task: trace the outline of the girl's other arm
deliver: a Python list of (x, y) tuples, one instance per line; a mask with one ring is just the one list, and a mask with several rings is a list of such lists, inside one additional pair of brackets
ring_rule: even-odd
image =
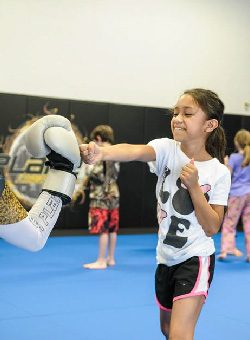
[(210, 205), (207, 201), (199, 185), (196, 189), (194, 188), (189, 191), (194, 207), (196, 216), (199, 223), (202, 227), (206, 234), (206, 235), (210, 237), (218, 232), (224, 217), (224, 206), (220, 205)]
[(191, 197), (194, 207), (196, 216), (200, 225), (201, 225), (207, 236), (211, 236), (219, 231), (220, 226), (223, 220), (224, 214), (224, 206), (220, 205), (210, 205), (207, 201), (202, 190), (201, 189), (198, 182), (198, 171), (194, 164), (193, 158), (187, 165), (183, 167), (180, 176), (182, 182), (187, 188)]

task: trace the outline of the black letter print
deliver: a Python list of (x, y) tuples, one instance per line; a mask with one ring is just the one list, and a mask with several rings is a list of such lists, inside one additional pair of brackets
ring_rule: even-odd
[(169, 227), (168, 234), (167, 232), (166, 237), (163, 242), (165, 244), (170, 245), (176, 248), (181, 248), (185, 245), (187, 241), (187, 237), (183, 237), (176, 235), (177, 230), (178, 231), (183, 232), (184, 230), (185, 229), (178, 226), (181, 225), (185, 227), (187, 229), (189, 229), (190, 223), (189, 221), (175, 216), (171, 216), (171, 223)]
[(168, 191), (163, 191), (163, 186), (167, 177), (170, 173), (171, 172), (169, 168), (166, 165), (165, 170), (163, 175), (163, 179), (160, 191), (160, 198), (162, 203), (164, 204), (166, 203), (168, 199), (170, 194), (169, 193)]
[(182, 215), (187, 215), (193, 212), (194, 211), (194, 207), (190, 196), (188, 190), (184, 188), (181, 184), (182, 184), (180, 178), (178, 178), (176, 182), (176, 184), (179, 189), (174, 195), (173, 198), (172, 203), (175, 210)]

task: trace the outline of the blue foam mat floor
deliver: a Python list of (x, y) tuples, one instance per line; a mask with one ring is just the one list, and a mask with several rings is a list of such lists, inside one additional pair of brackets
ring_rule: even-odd
[[(83, 269), (81, 264), (95, 260), (99, 238), (95, 236), (75, 236), (51, 237), (43, 250), (37, 253), (31, 253), (14, 247), (0, 240), (0, 340), (105, 340), (157, 340), (163, 339), (159, 329), (159, 312), (155, 303), (154, 292), (155, 248), (157, 240), (157, 234), (145, 234), (141, 235), (119, 235), (117, 247), (117, 266), (95, 271)], [(250, 264), (246, 263), (244, 256), (240, 258), (230, 257), (222, 262), (216, 261), (216, 269), (214, 278), (207, 301), (202, 311), (196, 330), (195, 340), (250, 340), (250, 320), (248, 311), (250, 279)], [(237, 238), (237, 246), (245, 253), (243, 234), (239, 232)], [(220, 233), (214, 237), (218, 254), (220, 239)]]

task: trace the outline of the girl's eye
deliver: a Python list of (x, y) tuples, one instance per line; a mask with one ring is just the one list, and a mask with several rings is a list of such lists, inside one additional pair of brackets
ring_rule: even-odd
[[(181, 114), (186, 117), (190, 117), (193, 116), (193, 113), (183, 113), (185, 114)], [(174, 117), (177, 117), (180, 113), (175, 112), (171, 115)]]

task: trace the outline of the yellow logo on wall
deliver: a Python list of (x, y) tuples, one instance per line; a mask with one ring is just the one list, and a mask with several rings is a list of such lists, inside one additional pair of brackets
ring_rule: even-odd
[[(38, 159), (33, 158), (27, 151), (24, 141), (24, 132), (33, 122), (42, 117), (38, 116), (27, 121), (19, 128), (15, 130), (12, 134), (8, 136), (3, 146), (3, 153), (0, 153), (0, 165), (4, 170), (5, 180), (21, 202), (27, 209), (32, 207), (40, 193), (41, 193), (42, 187), (49, 169), (45, 164), (46, 158)], [(82, 142), (83, 138), (78, 128), (72, 123), (72, 127), (80, 144)]]

